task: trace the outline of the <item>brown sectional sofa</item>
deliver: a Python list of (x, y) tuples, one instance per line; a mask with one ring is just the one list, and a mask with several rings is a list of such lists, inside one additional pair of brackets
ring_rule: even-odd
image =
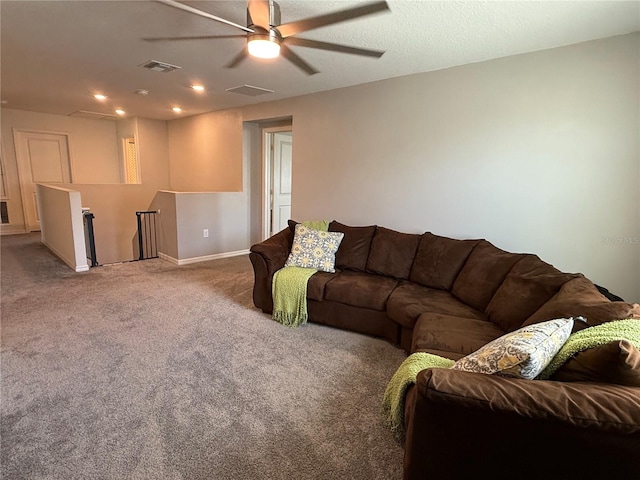
[[(410, 353), (422, 351), (457, 360), (497, 338), (522, 326), (561, 317), (584, 316), (588, 323), (575, 322), (574, 331), (612, 320), (640, 317), (639, 305), (610, 300), (583, 274), (561, 272), (535, 255), (502, 251), (484, 239), (459, 240), (431, 234), (407, 234), (379, 226), (348, 226), (334, 220), (328, 229), (345, 233), (336, 255), (336, 273), (316, 272), (308, 282), (307, 295), (309, 321), (384, 338)], [(408, 390), (405, 406), (405, 478), (470, 478), (484, 473), (499, 478), (592, 478), (616, 475), (640, 478), (640, 384), (628, 386), (603, 381), (573, 382), (560, 378), (533, 381), (436, 368), (420, 372), (416, 385)], [(274, 272), (283, 267), (293, 242), (295, 221), (289, 227), (251, 248), (250, 258), (255, 272), (254, 304), (268, 314), (272, 312), (271, 284)], [(640, 372), (640, 354), (631, 345), (630, 357)]]

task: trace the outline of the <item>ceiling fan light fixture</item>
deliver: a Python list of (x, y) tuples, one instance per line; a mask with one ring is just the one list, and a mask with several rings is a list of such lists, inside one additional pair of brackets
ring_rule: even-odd
[(280, 50), (280, 45), (277, 43), (270, 40), (259, 39), (255, 39), (248, 42), (248, 50), (251, 55), (258, 58), (269, 59), (275, 58), (279, 56)]
[(249, 54), (255, 57), (265, 59), (270, 59), (278, 57), (280, 53), (280, 39), (275, 31), (272, 30), (269, 32), (250, 34), (248, 40), (247, 47)]

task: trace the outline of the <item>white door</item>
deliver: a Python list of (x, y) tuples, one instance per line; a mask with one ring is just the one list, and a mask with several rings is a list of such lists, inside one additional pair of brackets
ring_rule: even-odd
[(14, 130), (14, 138), (22, 192), (23, 207), (25, 215), (25, 226), (28, 231), (40, 230), (39, 218), (35, 188), (35, 183), (72, 183), (68, 135), (57, 133), (20, 130)]
[(279, 132), (273, 133), (272, 146), (272, 184), (271, 188), (272, 194), (272, 224), (271, 236), (288, 226), (287, 221), (291, 218), (292, 154), (292, 136), (291, 132)]

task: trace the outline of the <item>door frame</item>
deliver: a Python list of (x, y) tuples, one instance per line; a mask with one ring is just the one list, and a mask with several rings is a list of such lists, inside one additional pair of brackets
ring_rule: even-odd
[(29, 128), (21, 128), (13, 127), (12, 129), (18, 177), (18, 182), (20, 189), (20, 195), (22, 206), (24, 227), (25, 233), (31, 231), (29, 221), (26, 202), (29, 198), (24, 198), (27, 194), (24, 181), (28, 176), (27, 166), (23, 162), (25, 158), (23, 155), (22, 147), (19, 140), (20, 133), (31, 133), (49, 135), (58, 135), (66, 137), (67, 149), (69, 160), (69, 165), (70, 183), (73, 183), (76, 175), (71, 147), (71, 136), (70, 132), (64, 131), (49, 130)]
[(293, 129), (292, 125), (287, 125), (283, 126), (262, 128), (262, 221), (262, 234), (263, 240), (269, 238), (271, 231), (271, 227), (272, 217), (271, 213), (272, 197), (271, 187), (272, 175), (273, 152), (272, 148), (273, 144), (273, 134), (285, 132), (289, 132), (293, 135)]

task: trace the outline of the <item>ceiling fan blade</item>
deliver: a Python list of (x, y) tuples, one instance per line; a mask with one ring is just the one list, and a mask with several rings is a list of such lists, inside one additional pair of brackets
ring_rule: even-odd
[(268, 31), (270, 28), (270, 11), (269, 0), (249, 0), (248, 5), (248, 9), (251, 19), (255, 25), (260, 27)]
[(280, 53), (288, 60), (304, 71), (309, 75), (313, 75), (319, 72), (292, 51), (284, 44), (281, 44), (281, 48)]
[(144, 41), (154, 42), (157, 41), (163, 41), (186, 40), (193, 40), (210, 39), (233, 38), (246, 38), (246, 35), (242, 34), (236, 35), (219, 35), (197, 36), (175, 37), (159, 37), (143, 38)]
[(360, 17), (389, 9), (388, 5), (386, 1), (381, 1), (348, 9), (284, 24), (276, 27), (283, 39), (302, 32)]
[(326, 50), (336, 52), (346, 53), (371, 57), (379, 58), (386, 52), (375, 50), (365, 49), (343, 45), (312, 40), (295, 37), (288, 37), (282, 41), (290, 45)]
[(157, 2), (191, 13), (235, 27), (247, 32), (251, 33), (255, 32), (251, 29), (222, 18), (187, 5), (174, 0), (156, 0)]
[(224, 66), (227, 68), (233, 68), (237, 66), (239, 64), (245, 59), (247, 55), (246, 48), (245, 48), (237, 54), (227, 65)]

